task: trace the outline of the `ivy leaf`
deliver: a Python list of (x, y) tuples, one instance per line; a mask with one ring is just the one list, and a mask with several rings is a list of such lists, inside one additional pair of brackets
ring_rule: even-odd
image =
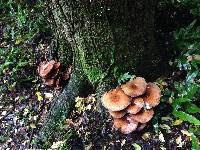
[(195, 117), (186, 113), (182, 111), (178, 111), (174, 110), (173, 112), (174, 116), (175, 116), (179, 118), (184, 121), (187, 121), (196, 125), (200, 125), (200, 120), (199, 120)]

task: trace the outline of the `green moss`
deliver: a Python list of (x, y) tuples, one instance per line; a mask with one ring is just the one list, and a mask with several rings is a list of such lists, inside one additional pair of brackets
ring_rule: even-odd
[[(80, 34), (76, 36), (77, 46), (77, 50), (76, 50), (78, 55), (77, 60), (81, 64), (83, 71), (88, 78), (91, 83), (94, 84), (101, 82), (105, 77), (108, 73), (109, 68), (113, 65), (114, 61), (114, 50), (112, 42), (108, 42), (108, 37), (110, 37), (109, 32), (104, 31), (104, 33), (100, 33), (99, 37), (98, 35), (91, 36), (91, 33), (85, 32)], [(95, 29), (101, 31), (103, 30), (101, 29)]]

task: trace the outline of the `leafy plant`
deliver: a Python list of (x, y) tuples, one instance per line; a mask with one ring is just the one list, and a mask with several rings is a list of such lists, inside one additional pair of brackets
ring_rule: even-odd
[[(0, 50), (1, 57), (0, 68), (0, 76), (6, 70), (9, 75), (13, 81), (17, 81), (18, 82), (32, 79), (33, 71), (27, 72), (27, 68), (35, 67), (34, 66), (35, 57), (32, 47), (29, 43), (36, 33), (44, 32), (48, 30), (48, 26), (46, 27), (45, 15), (43, 14), (44, 4), (41, 0), (34, 3), (30, 7), (29, 3), (21, 1), (20, 2), (11, 0), (0, 0), (0, 9), (1, 15), (0, 13), (1, 22), (3, 22), (3, 36), (0, 42), (1, 45)], [(22, 76), (19, 74), (24, 74)]]
[[(175, 82), (174, 85), (176, 91), (172, 92), (171, 97), (173, 100), (172, 104), (173, 108), (173, 115), (176, 117), (180, 118), (181, 120), (189, 122), (191, 125), (191, 127), (195, 126), (195, 127), (199, 128), (200, 122), (200, 121), (197, 117), (200, 112), (200, 107), (198, 106), (200, 94), (200, 84), (199, 80), (200, 74), (199, 70), (200, 66), (200, 25), (196, 17), (200, 15), (199, 10), (200, 2), (196, 1), (182, 0), (183, 1), (178, 1), (182, 4), (180, 5), (186, 6), (191, 9), (191, 13), (194, 17), (194, 21), (186, 27), (180, 29), (175, 32), (174, 36), (175, 42), (174, 40), (175, 45), (176, 53), (179, 54), (174, 63), (179, 69), (186, 72), (186, 76), (184, 80), (183, 81)], [(198, 145), (198, 140), (195, 135), (197, 132), (195, 132), (195, 134), (193, 132), (192, 141), (192, 145), (193, 149), (197, 149)]]

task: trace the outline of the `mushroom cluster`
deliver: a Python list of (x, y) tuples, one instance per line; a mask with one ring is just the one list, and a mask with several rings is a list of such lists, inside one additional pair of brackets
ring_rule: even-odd
[(152, 83), (147, 83), (144, 78), (140, 77), (136, 77), (136, 78), (120, 86), (119, 86), (115, 89), (113, 89), (103, 95), (102, 99), (102, 103), (105, 108), (108, 109), (109, 113), (113, 118), (113, 125), (115, 129), (119, 130), (124, 134), (128, 134), (136, 130), (141, 130), (145, 127), (147, 122), (149, 122), (152, 118), (154, 114), (154, 112), (153, 108), (159, 104), (161, 95), (161, 92), (159, 88), (156, 84)]
[(49, 86), (60, 87), (61, 81), (62, 80), (66, 80), (68, 79), (71, 72), (71, 68), (69, 68), (67, 69), (62, 77), (62, 79), (60, 75), (61, 67), (61, 63), (59, 62), (54, 61), (56, 60), (52, 60), (50, 61), (44, 61), (40, 63), (38, 67), (38, 71), (39, 75), (43, 78), (44, 84)]

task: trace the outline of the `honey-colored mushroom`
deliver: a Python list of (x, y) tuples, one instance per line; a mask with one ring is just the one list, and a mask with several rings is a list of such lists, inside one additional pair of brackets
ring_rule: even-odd
[(146, 86), (147, 84), (144, 78), (140, 77), (136, 77), (135, 79), (130, 81), (125, 84), (121, 85), (121, 87), (125, 94), (132, 97), (137, 97), (145, 93), (146, 89)]
[(104, 94), (102, 98), (102, 103), (104, 107), (112, 111), (119, 111), (125, 109), (130, 103), (131, 98), (124, 93), (120, 87), (116, 87), (118, 88), (112, 90), (107, 93)]
[(151, 108), (156, 106), (158, 105), (160, 101), (161, 93), (160, 89), (156, 84), (152, 83), (148, 83), (145, 97), (143, 98), (146, 106), (146, 109), (151, 109)]
[(149, 109), (151, 110), (143, 110), (143, 111), (133, 115), (130, 115), (131, 118), (136, 121), (142, 123), (146, 123), (151, 120), (154, 114), (154, 113), (153, 109)]

